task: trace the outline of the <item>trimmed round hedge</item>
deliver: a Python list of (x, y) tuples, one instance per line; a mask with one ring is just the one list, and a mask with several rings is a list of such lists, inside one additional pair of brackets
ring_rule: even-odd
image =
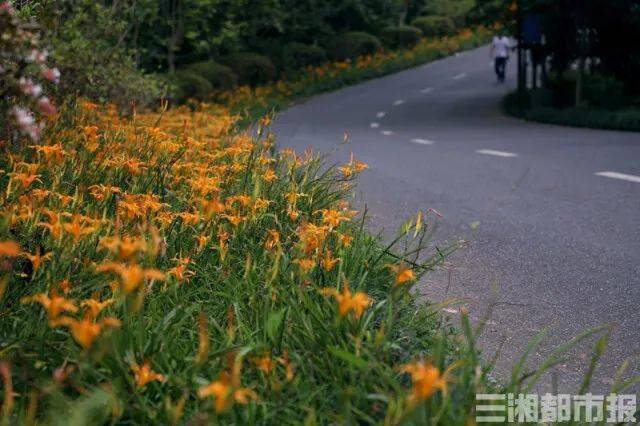
[(455, 32), (455, 24), (451, 18), (443, 16), (422, 16), (413, 20), (412, 25), (420, 29), (425, 37), (440, 37), (450, 35)]
[(381, 38), (386, 47), (393, 49), (406, 48), (412, 48), (419, 42), (422, 36), (422, 31), (416, 27), (408, 26), (391, 26), (393, 27), (388, 27), (382, 30)]
[(253, 53), (247, 52), (230, 55), (220, 60), (235, 72), (238, 77), (238, 84), (245, 85), (255, 86), (267, 83), (275, 79), (277, 74), (275, 65), (268, 57)]
[(348, 59), (355, 59), (361, 56), (374, 54), (382, 48), (382, 46), (378, 38), (371, 34), (364, 32), (349, 32), (335, 38), (329, 50), (330, 58), (341, 62)]
[(172, 94), (173, 101), (181, 103), (189, 99), (204, 100), (213, 90), (211, 83), (201, 76), (185, 70), (178, 70), (174, 75), (169, 77), (173, 89)]
[(300, 68), (310, 66), (319, 65), (327, 61), (327, 53), (325, 49), (319, 46), (300, 43), (296, 42), (292, 42), (286, 47), (296, 67)]
[(234, 89), (238, 83), (238, 77), (230, 68), (213, 61), (203, 61), (188, 65), (184, 70), (193, 74), (200, 76), (209, 82), (214, 90), (221, 91), (228, 91)]

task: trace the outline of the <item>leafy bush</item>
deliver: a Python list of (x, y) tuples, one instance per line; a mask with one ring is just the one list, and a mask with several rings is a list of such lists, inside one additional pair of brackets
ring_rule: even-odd
[(355, 59), (361, 56), (370, 55), (375, 53), (381, 49), (381, 44), (378, 38), (368, 33), (362, 32), (348, 32), (334, 39), (330, 48), (329, 53), (332, 59), (342, 61), (349, 59)]
[(422, 36), (421, 30), (415, 27), (407, 26), (396, 26), (394, 27), (388, 27), (383, 30), (381, 38), (386, 46), (392, 49), (407, 48), (412, 48), (419, 42)]
[(56, 68), (50, 68), (47, 64), (48, 54), (46, 50), (41, 49), (38, 28), (24, 23), (18, 18), (16, 10), (8, 3), (0, 2), (0, 70), (0, 139), (14, 142), (18, 140), (20, 134), (25, 135), (33, 141), (38, 141), (44, 122), (36, 121), (44, 116), (52, 116), (56, 115), (56, 109), (49, 98), (45, 96), (43, 86), (46, 82), (55, 84), (59, 83), (60, 71)]
[(127, 23), (114, 18), (109, 8), (105, 8), (98, 2), (84, 1), (74, 6), (74, 13), (65, 19), (52, 33), (53, 55), (56, 63), (65, 77), (61, 82), (57, 93), (58, 97), (78, 95), (97, 101), (113, 103), (125, 108), (132, 103), (142, 106), (151, 105), (163, 95), (163, 88), (157, 79), (140, 71), (131, 53), (119, 40), (127, 29)]
[(238, 77), (230, 68), (213, 61), (204, 61), (191, 64), (184, 68), (187, 72), (200, 76), (209, 82), (214, 90), (223, 91), (233, 90), (238, 84)]
[[(624, 84), (612, 77), (599, 74), (585, 74), (583, 77), (583, 101), (587, 105), (593, 107), (607, 109), (618, 109), (623, 107), (629, 103), (629, 99), (625, 93)], [(553, 95), (553, 104), (546, 104), (558, 108), (573, 107), (575, 103), (575, 92), (576, 88), (577, 72), (566, 72), (561, 79), (556, 73), (550, 75), (546, 85)]]
[(221, 61), (231, 68), (237, 75), (239, 80), (239, 84), (244, 85), (256, 86), (262, 84), (272, 81), (276, 78), (276, 69), (273, 63), (268, 57), (253, 53), (247, 52), (229, 55)]
[(186, 70), (181, 70), (176, 72), (173, 76), (169, 77), (172, 87), (171, 99), (175, 102), (180, 103), (190, 99), (195, 99), (202, 100), (207, 98), (213, 90), (212, 84), (207, 80), (199, 75)]
[(295, 66), (299, 68), (321, 64), (327, 61), (327, 53), (325, 49), (319, 46), (294, 42), (287, 46), (290, 54), (295, 63)]
[(597, 107), (570, 107), (558, 108), (551, 105), (551, 93), (547, 90), (540, 90), (536, 92), (528, 92), (524, 101), (524, 110), (520, 111), (518, 107), (517, 92), (511, 93), (505, 97), (503, 104), (505, 111), (510, 115), (531, 121), (546, 123), (579, 127), (629, 131), (640, 131), (640, 108), (628, 107), (614, 110)]
[[(493, 0), (484, 0), (480, 1), (474, 0), (428, 0), (422, 10), (422, 16), (431, 16), (446, 17), (452, 20), (455, 26), (459, 26), (463, 25), (478, 3), (485, 5)], [(507, 2), (503, 1), (500, 6), (503, 10), (508, 8)], [(492, 22), (499, 22), (495, 15)]]
[(422, 16), (415, 19), (412, 23), (412, 25), (420, 29), (425, 37), (440, 37), (453, 34), (455, 30), (455, 26), (453, 21), (451, 18), (443, 16)]

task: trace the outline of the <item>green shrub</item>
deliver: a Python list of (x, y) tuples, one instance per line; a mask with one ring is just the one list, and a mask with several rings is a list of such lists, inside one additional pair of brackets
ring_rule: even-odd
[(640, 108), (625, 108), (613, 110), (595, 107), (574, 107), (558, 108), (551, 106), (550, 93), (547, 89), (534, 92), (527, 92), (524, 100), (523, 111), (519, 110), (517, 92), (512, 92), (505, 97), (503, 107), (508, 114), (530, 121), (578, 127), (631, 131), (640, 131)]
[(365, 32), (349, 32), (338, 37), (332, 42), (332, 46), (329, 50), (330, 57), (335, 60), (342, 61), (349, 59), (355, 59), (360, 56), (369, 55), (373, 54), (381, 49), (381, 44), (377, 37)]
[(201, 76), (186, 70), (181, 70), (176, 72), (173, 76), (169, 77), (171, 83), (172, 89), (171, 97), (174, 102), (181, 103), (189, 99), (203, 100), (213, 91), (213, 87), (211, 83)]
[(423, 16), (415, 19), (411, 24), (419, 29), (420, 29), (425, 37), (440, 37), (450, 35), (455, 32), (455, 26), (453, 21), (451, 18), (443, 16)]
[(385, 45), (386, 46), (392, 49), (407, 48), (412, 48), (419, 42), (422, 36), (421, 30), (415, 27), (407, 26), (394, 26), (385, 28), (382, 32), (382, 39)]
[(287, 49), (296, 67), (301, 68), (308, 66), (318, 65), (327, 61), (327, 53), (325, 49), (319, 46), (293, 42), (288, 45)]
[(221, 91), (228, 91), (234, 89), (238, 83), (238, 77), (230, 68), (213, 61), (203, 61), (188, 65), (184, 70), (190, 73), (200, 76), (209, 82), (214, 90)]
[(125, 44), (118, 42), (127, 28), (127, 23), (114, 17), (110, 8), (106, 8), (98, 2), (83, 1), (74, 6), (73, 13), (62, 20), (49, 39), (55, 64), (60, 70), (62, 77), (56, 93), (56, 98), (61, 99), (78, 95), (96, 101), (115, 104), (124, 109), (134, 103), (138, 106), (146, 106), (154, 104), (163, 95), (163, 88), (158, 80), (152, 76), (144, 73), (138, 68), (131, 52)]
[(274, 80), (276, 77), (276, 68), (273, 63), (268, 57), (253, 53), (246, 52), (231, 55), (223, 58), (222, 62), (233, 70), (237, 75), (239, 80), (239, 84), (244, 85), (256, 86), (260, 84), (264, 84)]

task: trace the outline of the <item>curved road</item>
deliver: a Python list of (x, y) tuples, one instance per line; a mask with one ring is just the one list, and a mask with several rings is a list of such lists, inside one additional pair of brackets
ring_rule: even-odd
[[(512, 62), (507, 87), (496, 85), (488, 56), (488, 48), (482, 48), (413, 69), (311, 99), (282, 113), (273, 127), (281, 146), (303, 150), (309, 147), (329, 155), (331, 161), (345, 162), (351, 150), (356, 158), (369, 164), (371, 168), (360, 176), (358, 188), (371, 213), (370, 228), (391, 236), (406, 218), (421, 209), (434, 208), (444, 215), (439, 224), (438, 242), (463, 238), (470, 241), (470, 246), (451, 257), (449, 271), (432, 274), (421, 289), (428, 297), (439, 300), (457, 297), (467, 299), (472, 316), (480, 317), (492, 302), (492, 288), (498, 287), (494, 315), (482, 342), (489, 355), (505, 341), (497, 370), (502, 375), (537, 331), (547, 326), (550, 330), (542, 349), (532, 357), (539, 362), (547, 352), (583, 330), (606, 323), (616, 327), (603, 365), (596, 376), (595, 390), (606, 390), (616, 368), (625, 358), (640, 354), (640, 134), (570, 128), (529, 123), (502, 116), (499, 101), (515, 82)], [(587, 364), (591, 347), (581, 347), (576, 354), (582, 362), (558, 367), (560, 390), (573, 391), (581, 378), (580, 364)], [(350, 135), (350, 143), (339, 151), (345, 131)], [(480, 222), (476, 231), (469, 225)]]

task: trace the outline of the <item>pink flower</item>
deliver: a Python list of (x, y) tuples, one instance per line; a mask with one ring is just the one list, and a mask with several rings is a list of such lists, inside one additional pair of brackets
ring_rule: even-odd
[(16, 121), (22, 132), (28, 135), (32, 140), (36, 141), (39, 139), (42, 128), (42, 126), (37, 124), (33, 115), (28, 109), (16, 106), (13, 109), (13, 113), (15, 117)]
[(15, 11), (14, 10), (10, 3), (6, 1), (0, 3), (0, 12), (6, 12), (11, 16), (13, 16)]
[(58, 84), (60, 80), (60, 71), (56, 68), (43, 68), (42, 73), (43, 77), (48, 80), (56, 84)]
[(40, 63), (44, 63), (46, 60), (48, 56), (48, 51), (46, 50), (41, 50), (33, 49), (27, 57), (26, 56), (27, 61), (31, 62)]
[(55, 115), (57, 111), (55, 107), (51, 102), (48, 97), (43, 97), (38, 100), (37, 105), (38, 110), (43, 114), (47, 116), (51, 116)]
[(35, 123), (35, 119), (29, 110), (25, 108), (14, 106), (13, 111), (15, 117), (18, 124), (20, 128), (24, 130)]
[(39, 97), (42, 93), (42, 86), (34, 83), (32, 79), (28, 78), (22, 77), (19, 80), (19, 85), (24, 94), (35, 98)]

